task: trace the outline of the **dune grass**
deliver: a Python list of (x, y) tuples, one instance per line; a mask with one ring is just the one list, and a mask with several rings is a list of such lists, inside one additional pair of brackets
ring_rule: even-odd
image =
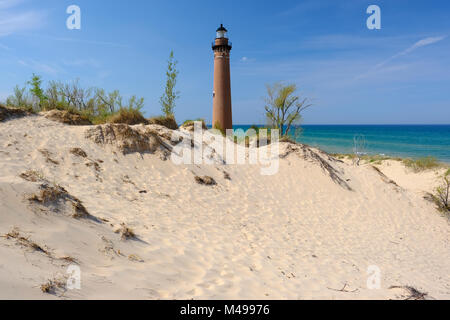
[(164, 126), (170, 129), (174, 130), (178, 129), (178, 125), (173, 115), (168, 115), (170, 116), (158, 116), (148, 119), (148, 123), (151, 124), (155, 124)]
[(122, 108), (116, 113), (110, 116), (105, 119), (105, 122), (112, 123), (119, 123), (131, 125), (142, 124), (148, 124), (149, 121), (144, 117), (141, 111), (136, 109)]
[(405, 166), (412, 169), (413, 171), (418, 172), (419, 172), (432, 169), (436, 169), (444, 166), (443, 165), (443, 164), (439, 162), (436, 158), (432, 157), (428, 156), (430, 157), (424, 157), (416, 159), (403, 159), (402, 161)]

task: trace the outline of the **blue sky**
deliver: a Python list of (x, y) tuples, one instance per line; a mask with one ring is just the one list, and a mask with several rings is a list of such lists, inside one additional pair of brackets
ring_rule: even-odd
[[(304, 113), (304, 124), (371, 124), (450, 123), (450, 1), (413, 1), (409, 0), (381, 1), (350, 0), (272, 1), (228, 1), (70, 0), (0, 0), (0, 100), (4, 100), (16, 84), (24, 84), (34, 71), (46, 80), (71, 80), (79, 78), (82, 85), (102, 87), (108, 90), (119, 89), (124, 97), (135, 94), (146, 98), (145, 116), (160, 114), (159, 98), (163, 92), (166, 63), (170, 50), (174, 50), (180, 72), (178, 86), (182, 97), (177, 101), (176, 116), (180, 122), (186, 119), (203, 117), (210, 123), (212, 115), (213, 54), (211, 48), (216, 29), (221, 22), (227, 27), (233, 44), (231, 68), (232, 76), (233, 118), (235, 124), (264, 123), (264, 105), (265, 85), (279, 81), (296, 83), (306, 97), (311, 98), (315, 106)], [(81, 8), (81, 30), (67, 30), (66, 25), (66, 8), (73, 3)], [(376, 3), (381, 9), (381, 30), (370, 30), (366, 27), (367, 7)]]

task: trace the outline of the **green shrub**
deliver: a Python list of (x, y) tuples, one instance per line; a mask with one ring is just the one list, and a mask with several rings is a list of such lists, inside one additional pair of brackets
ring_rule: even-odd
[(33, 109), (32, 97), (34, 98), (36, 111), (47, 111), (54, 110), (67, 111), (71, 114), (64, 113), (65, 116), (80, 116), (84, 122), (86, 120), (95, 124), (100, 124), (108, 122), (133, 124), (140, 123), (147, 123), (141, 111), (144, 106), (144, 99), (131, 96), (129, 100), (124, 103), (123, 99), (118, 90), (107, 93), (103, 89), (97, 88), (82, 88), (77, 80), (68, 83), (64, 83), (59, 81), (50, 81), (46, 89), (42, 87), (43, 80), (40, 76), (33, 74), (32, 80), (26, 83), (30, 86), (28, 92), (26, 87), (21, 88), (17, 86), (14, 89), (14, 94), (7, 99), (7, 105), (29, 111)]

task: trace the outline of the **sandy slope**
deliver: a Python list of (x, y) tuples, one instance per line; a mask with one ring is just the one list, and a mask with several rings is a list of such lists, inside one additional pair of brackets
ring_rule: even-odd
[[(349, 190), (334, 182), (318, 162), (305, 157), (302, 150), (293, 151), (281, 160), (279, 173), (273, 176), (261, 176), (257, 165), (175, 165), (170, 160), (164, 161), (160, 154), (138, 153), (123, 155), (111, 147), (100, 146), (85, 138), (86, 127), (66, 126), (37, 116), (0, 122), (0, 234), (5, 234), (16, 226), (23, 235), (48, 249), (49, 255), (21, 246), (13, 239), (0, 238), (0, 298), (66, 298), (211, 299), (287, 299), (324, 298), (328, 299), (401, 298), (406, 294), (405, 290), (388, 288), (394, 286), (411, 285), (435, 298), (450, 298), (450, 228), (448, 223), (422, 195), (433, 185), (434, 173), (415, 174), (407, 172), (397, 164), (384, 165), (380, 167), (383, 172), (398, 183), (399, 187), (385, 182), (375, 170), (365, 165), (358, 167), (332, 160), (320, 153), (321, 157), (339, 171), (339, 175), (354, 191)], [(19, 175), (28, 170), (36, 170), (48, 181), (62, 186), (73, 196), (81, 200), (91, 215), (105, 220), (73, 219), (66, 210), (54, 212), (45, 207), (30, 203), (26, 198), (37, 192), (40, 183), (23, 180)], [(40, 286), (48, 280), (64, 276), (69, 263), (58, 258), (70, 256), (76, 259), (81, 269), (82, 290), (60, 290), (54, 295), (41, 293)], [(367, 289), (368, 269), (373, 264), (381, 270), (381, 289)], [(116, 232), (122, 222), (133, 228), (139, 239), (123, 241)], [(195, 183), (193, 175), (209, 175), (217, 181), (217, 186), (205, 186)], [(72, 147), (82, 148), (89, 157), (84, 158), (68, 153)], [(283, 143), (282, 153), (292, 147)], [(231, 180), (225, 179), (223, 170), (229, 173)], [(41, 151), (47, 149), (50, 161)], [(334, 290), (346, 285), (344, 292)]]

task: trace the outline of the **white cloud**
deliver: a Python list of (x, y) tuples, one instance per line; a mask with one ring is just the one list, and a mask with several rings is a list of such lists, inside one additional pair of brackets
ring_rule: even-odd
[[(8, 10), (0, 12), (0, 36), (6, 36), (12, 34), (16, 32), (27, 30), (34, 29), (42, 25), (44, 20), (45, 14), (41, 11), (32, 10), (34, 11), (27, 11)], [(10, 9), (15, 7), (23, 1), (17, 0), (0, 0), (0, 9)]]
[(244, 56), (244, 57), (241, 58), (241, 62), (245, 62), (248, 61), (248, 58)]

